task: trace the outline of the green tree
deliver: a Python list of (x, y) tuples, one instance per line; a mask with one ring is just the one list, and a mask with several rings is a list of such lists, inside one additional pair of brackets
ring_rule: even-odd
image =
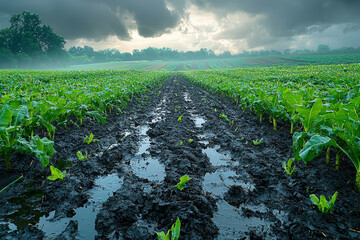
[(6, 60), (6, 54), (9, 60), (14, 57), (18, 63), (30, 62), (32, 60), (37, 60), (53, 58), (61, 56), (65, 56), (66, 53), (64, 49), (65, 41), (63, 37), (56, 35), (50, 27), (46, 25), (42, 25), (40, 18), (37, 14), (25, 11), (20, 14), (16, 14), (10, 18), (10, 27), (0, 30), (0, 39), (1, 61)]

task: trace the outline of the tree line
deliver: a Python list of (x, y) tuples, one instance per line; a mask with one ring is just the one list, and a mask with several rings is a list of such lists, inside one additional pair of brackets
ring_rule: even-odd
[(39, 15), (25, 11), (20, 14), (16, 14), (10, 18), (10, 27), (0, 30), (0, 68), (17, 68), (46, 67), (63, 65), (97, 63), (99, 62), (122, 61), (151, 60), (193, 60), (198, 59), (221, 58), (243, 57), (270, 56), (296, 54), (302, 54), (321, 53), (341, 51), (351, 51), (355, 50), (354, 48), (332, 49), (328, 46), (323, 44), (319, 45), (317, 50), (298, 50), (292, 53), (289, 48), (283, 51), (271, 50), (245, 51), (239, 54), (231, 54), (229, 50), (217, 55), (216, 55), (213, 50), (204, 48), (196, 51), (180, 51), (165, 47), (159, 48), (150, 47), (141, 50), (135, 49), (131, 53), (127, 52), (123, 53), (116, 49), (108, 49), (96, 51), (90, 46), (81, 47), (77, 46), (72, 47), (66, 51), (64, 47), (66, 42), (64, 38), (54, 33), (51, 27), (42, 24)]

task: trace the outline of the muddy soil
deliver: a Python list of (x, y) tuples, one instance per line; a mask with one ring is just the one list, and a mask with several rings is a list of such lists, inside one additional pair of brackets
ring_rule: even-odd
[[(2, 193), (0, 201), (0, 239), (157, 239), (155, 232), (167, 231), (178, 217), (181, 222), (181, 239), (360, 239), (360, 196), (353, 190), (355, 169), (347, 159), (343, 160), (340, 171), (335, 171), (332, 164), (325, 165), (325, 156), (321, 156), (306, 167), (300, 162), (293, 176), (286, 176), (280, 164), (292, 157), (290, 128), (287, 123), (279, 122), (277, 131), (272, 130), (272, 124), (267, 121), (260, 124), (258, 118), (238, 108), (233, 101), (203, 90), (178, 76), (174, 76), (157, 89), (153, 89), (145, 96), (135, 98), (128, 106), (124, 113), (110, 113), (106, 125), (101, 125), (89, 120), (78, 126), (70, 125), (65, 129), (58, 129), (55, 138), (56, 152), (51, 163), (68, 172), (64, 181), (51, 182), (45, 179), (50, 173), (43, 170), (40, 164), (30, 156), (16, 156), (13, 162), (20, 161), (22, 164), (14, 165), (12, 174), (2, 173), (1, 188), (24, 173), (24, 178)], [(336, 191), (340, 192), (332, 215), (320, 213), (311, 203), (309, 197), (310, 193), (331, 195)], [(182, 192), (175, 187), (180, 177), (187, 174), (192, 177)], [(91, 131), (99, 141), (84, 145), (83, 140)], [(88, 154), (88, 161), (80, 161), (76, 155), (77, 150)], [(263, 144), (255, 146), (252, 141), (263, 138)]]

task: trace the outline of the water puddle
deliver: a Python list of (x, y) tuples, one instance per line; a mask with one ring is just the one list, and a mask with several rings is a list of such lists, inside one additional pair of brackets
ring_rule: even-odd
[(204, 189), (207, 191), (212, 193), (213, 195), (220, 196), (220, 197), (224, 195), (224, 193), (228, 191), (229, 187), (233, 185), (240, 186), (246, 191), (252, 191), (255, 189), (255, 185), (249, 182), (246, 182), (242, 180), (238, 177), (237, 176), (235, 171), (228, 169), (220, 169), (212, 173), (207, 173), (204, 178), (203, 185)]
[(55, 211), (51, 212), (48, 217), (41, 217), (39, 222), (37, 225), (39, 229), (43, 230), (48, 239), (51, 239), (57, 235), (64, 231), (70, 220), (78, 220), (78, 232), (79, 234), (77, 239), (94, 239), (97, 233), (95, 229), (95, 222), (96, 216), (102, 205), (115, 191), (121, 187), (123, 183), (123, 179), (118, 177), (116, 173), (108, 176), (98, 178), (95, 182), (96, 187), (89, 192), (91, 196), (88, 202), (82, 207), (75, 209), (75, 215), (71, 218), (65, 218), (58, 220), (53, 220), (54, 214), (55, 216)]
[(154, 111), (150, 113), (150, 116), (153, 116), (151, 123), (156, 123), (160, 121), (162, 121), (165, 116), (167, 112), (162, 109), (164, 109), (164, 105), (166, 105), (167, 98), (165, 96), (161, 101), (156, 107)]
[(218, 210), (214, 215), (212, 219), (219, 229), (219, 234), (217, 239), (239, 239), (244, 237), (244, 232), (247, 232), (252, 229), (253, 230), (265, 231), (271, 226), (265, 220), (257, 217), (248, 217), (244, 216), (242, 210), (233, 206), (232, 206), (222, 199), (217, 202)]
[(205, 123), (205, 119), (203, 117), (199, 116), (195, 116), (194, 118), (193, 116), (193, 121), (195, 122), (195, 126), (198, 128), (201, 128), (204, 123)]
[(36, 224), (42, 216), (43, 216), (47, 213), (41, 211), (37, 206), (38, 206), (43, 194), (41, 189), (30, 189), (18, 197), (9, 199), (9, 203), (19, 206), (19, 208), (4, 218), (2, 223), (8, 225), (10, 231), (19, 230), (23, 229), (30, 224)]
[(221, 166), (225, 164), (228, 164), (230, 159), (229, 156), (231, 155), (227, 152), (228, 153), (221, 153), (217, 151), (221, 148), (220, 147), (219, 145), (216, 145), (212, 147), (208, 147), (202, 151), (209, 157), (209, 158), (212, 165), (216, 167), (217, 166)]
[(150, 137), (145, 133), (149, 130), (149, 126), (142, 126), (139, 131), (142, 139), (139, 143), (140, 147), (134, 158), (130, 160), (130, 165), (134, 173), (141, 178), (145, 178), (151, 181), (162, 181), (165, 176), (165, 172), (164, 165), (160, 164), (158, 160), (151, 157), (148, 150), (151, 142)]
[(192, 101), (190, 97), (188, 92), (184, 92), (184, 97), (185, 101), (190, 102)]

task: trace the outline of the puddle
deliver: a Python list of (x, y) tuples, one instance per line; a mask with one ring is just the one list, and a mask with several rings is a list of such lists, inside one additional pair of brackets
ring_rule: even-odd
[(239, 186), (240, 186), (246, 191), (252, 191), (255, 189), (255, 185), (249, 182), (245, 182), (241, 180), (237, 176), (235, 171), (228, 169), (220, 169), (212, 173), (206, 173), (205, 178), (204, 176), (203, 186), (205, 190), (217, 196), (223, 196), (225, 192), (227, 192), (230, 186), (234, 185)]
[(148, 150), (151, 142), (150, 137), (145, 133), (149, 130), (149, 126), (144, 126), (140, 127), (140, 136), (143, 137), (139, 144), (140, 147), (134, 158), (130, 160), (130, 165), (135, 175), (139, 176), (141, 178), (145, 178), (151, 181), (162, 181), (165, 176), (165, 172), (164, 165), (160, 164), (158, 160), (151, 157)]
[(9, 199), (9, 202), (20, 207), (15, 211), (10, 214), (3, 219), (2, 219), (1, 223), (7, 224), (11, 231), (15, 230), (19, 230), (23, 229), (30, 224), (36, 224), (43, 215), (46, 213), (37, 208), (42, 197), (42, 190), (38, 189), (31, 189), (22, 194), (18, 197)]
[(193, 118), (193, 121), (195, 122), (195, 126), (198, 128), (201, 128), (204, 123), (205, 123), (205, 119), (203, 117), (197, 116)]
[(218, 210), (214, 215), (212, 219), (219, 229), (219, 234), (217, 239), (221, 240), (226, 239), (242, 239), (244, 236), (244, 232), (248, 232), (251, 230), (257, 230), (265, 232), (269, 227), (270, 229), (270, 224), (263, 219), (256, 217), (245, 217), (240, 209), (230, 205), (224, 200), (220, 200), (217, 202)]
[(184, 96), (185, 101), (190, 102), (192, 101), (190, 97), (188, 92), (186, 92), (185, 91)]
[(75, 209), (75, 215), (71, 218), (65, 218), (58, 220), (53, 220), (54, 214), (55, 216), (55, 211), (51, 212), (48, 217), (41, 217), (39, 222), (37, 225), (39, 229), (43, 230), (47, 238), (47, 239), (51, 239), (57, 235), (64, 231), (70, 220), (78, 220), (78, 235), (77, 239), (94, 239), (97, 233), (95, 229), (95, 222), (96, 216), (102, 205), (115, 191), (121, 187), (123, 183), (123, 179), (118, 177), (117, 174), (112, 174), (104, 177), (100, 177), (95, 181), (96, 187), (89, 192), (91, 196), (88, 202), (82, 207)]
[(226, 164), (226, 163), (228, 164), (230, 159), (229, 158), (230, 154), (228, 153), (221, 153), (217, 151), (221, 148), (219, 147), (221, 146), (217, 145), (213, 147), (208, 147), (202, 151), (209, 157), (209, 158), (212, 165), (216, 167), (216, 166), (220, 166)]

